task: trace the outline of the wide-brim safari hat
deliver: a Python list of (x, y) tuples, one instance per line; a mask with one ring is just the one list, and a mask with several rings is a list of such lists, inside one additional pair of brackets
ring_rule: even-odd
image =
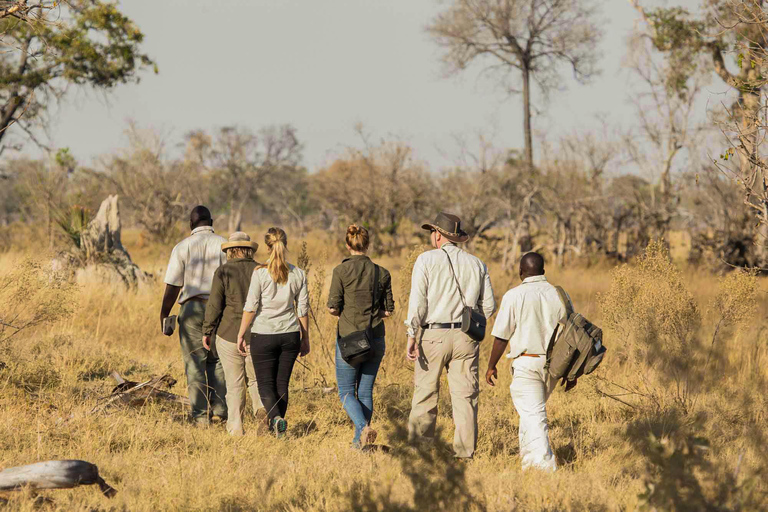
[(229, 237), (229, 241), (222, 244), (221, 247), (223, 252), (225, 252), (229, 249), (236, 248), (248, 248), (253, 249), (254, 252), (257, 251), (259, 245), (255, 242), (250, 239), (249, 235), (243, 232), (233, 232)]
[(452, 242), (461, 243), (465, 242), (469, 239), (469, 235), (461, 229), (461, 221), (459, 217), (455, 215), (443, 212), (440, 212), (436, 217), (434, 223), (426, 223), (422, 225), (422, 229), (429, 230), (435, 230)]

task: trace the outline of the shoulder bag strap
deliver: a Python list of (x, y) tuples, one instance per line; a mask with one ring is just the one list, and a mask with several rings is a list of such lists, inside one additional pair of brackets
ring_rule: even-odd
[(570, 317), (570, 315), (574, 313), (572, 305), (567, 295), (562, 287), (556, 285), (556, 289), (561, 302), (565, 308), (567, 316)]
[(372, 302), (368, 328), (370, 330), (372, 327), (373, 316), (376, 303), (376, 292), (379, 285), (379, 266), (374, 263), (373, 283), (372, 290)]
[(447, 251), (443, 248), (442, 250), (444, 251), (448, 259), (450, 268), (460, 296), (462, 303), (463, 306), (466, 307), (466, 303), (458, 280), (454, 270), (450, 256)]

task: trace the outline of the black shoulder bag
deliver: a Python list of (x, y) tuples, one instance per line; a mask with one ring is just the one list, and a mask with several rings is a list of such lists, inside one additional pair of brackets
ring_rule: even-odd
[(467, 306), (457, 278), (448, 252), (443, 248), (448, 259), (452, 274), (456, 283), (457, 287), (463, 306), (461, 326), (461, 330), (465, 333), (472, 339), (478, 342), (484, 340), (486, 329), (486, 318), (482, 313), (475, 311), (473, 307)]
[(352, 366), (356, 366), (366, 361), (372, 357), (374, 350), (371, 343), (373, 340), (372, 325), (374, 308), (376, 303), (376, 291), (379, 285), (379, 269), (378, 265), (374, 264), (374, 270), (372, 292), (372, 300), (371, 313), (368, 325), (365, 330), (354, 332), (344, 337), (340, 337), (338, 342), (341, 355), (343, 360)]

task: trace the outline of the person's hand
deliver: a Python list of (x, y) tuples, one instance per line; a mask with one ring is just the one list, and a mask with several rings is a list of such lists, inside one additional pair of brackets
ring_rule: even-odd
[(240, 334), (238, 336), (237, 346), (239, 354), (244, 357), (247, 357), (248, 354), (246, 350), (246, 344), (244, 335)]
[(310, 353), (310, 345), (308, 337), (302, 339), (300, 347), (300, 357), (304, 357)]
[(211, 337), (209, 336), (203, 336), (202, 342), (205, 349), (210, 351), (211, 349), (210, 345), (211, 341)]
[(498, 376), (496, 367), (488, 368), (488, 369), (486, 373), (486, 382), (491, 386), (495, 386), (495, 383), (493, 379), (498, 379)]
[(410, 361), (415, 361), (419, 358), (420, 352), (419, 354), (419, 349), (416, 343), (416, 339), (413, 337), (408, 337), (407, 347), (406, 352), (406, 359)]
[(388, 318), (392, 316), (392, 312), (388, 311), (384, 311), (383, 314), (383, 318)]

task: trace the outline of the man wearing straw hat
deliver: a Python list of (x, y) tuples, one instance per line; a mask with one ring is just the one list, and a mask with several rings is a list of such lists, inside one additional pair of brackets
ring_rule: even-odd
[(191, 235), (175, 246), (170, 258), (165, 278), (166, 287), (161, 308), (161, 328), (168, 337), (173, 333), (162, 328), (178, 296), (180, 307), (178, 318), (180, 342), (188, 387), (188, 394), (191, 404), (191, 417), (196, 426), (208, 426), (210, 422), (210, 413), (215, 421), (223, 421), (227, 417), (225, 380), (222, 366), (216, 354), (203, 346), (203, 325), (206, 306), (210, 293), (214, 273), (226, 260), (226, 256), (221, 250), (222, 243), (227, 243), (226, 239), (214, 233), (213, 222), (210, 211), (204, 206), (196, 206), (190, 213)]
[(212, 337), (215, 336), (215, 346), (224, 371), (226, 383), (226, 398), (228, 414), (227, 423), (227, 430), (230, 435), (238, 436), (244, 434), (242, 419), (246, 403), (246, 386), (251, 397), (254, 413), (264, 412), (258, 389), (249, 345), (244, 356), (239, 352), (237, 344), (240, 325), (253, 273), (259, 264), (254, 259), (254, 255), (258, 248), (258, 243), (252, 241), (247, 233), (235, 232), (229, 236), (229, 241), (221, 245), (221, 251), (227, 255), (227, 263), (219, 267), (214, 274), (210, 295), (207, 303), (203, 328), (203, 345), (210, 349)]
[(406, 359), (416, 362), (414, 370), (415, 388), (408, 424), (410, 439), (433, 438), (435, 434), (439, 384), (443, 368), (447, 370), (455, 426), (454, 447), (455, 458), (472, 459), (477, 444), (477, 421), (479, 386), (479, 344), (462, 331), (462, 316), (465, 305), (489, 318), (493, 313), (496, 305), (487, 266), (478, 258), (468, 253), (455, 244), (468, 241), (469, 236), (462, 230), (459, 217), (441, 211), (433, 223), (426, 223), (421, 228), (430, 231), (430, 242), (435, 249), (422, 254), (417, 258), (413, 270), (407, 322), (408, 338)]

